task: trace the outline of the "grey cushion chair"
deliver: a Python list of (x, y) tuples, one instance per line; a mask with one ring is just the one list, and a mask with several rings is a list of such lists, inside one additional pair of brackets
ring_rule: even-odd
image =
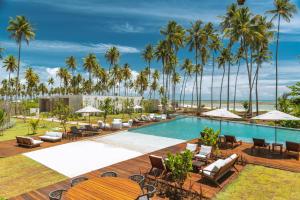
[(62, 189), (58, 190), (56, 190), (49, 193), (49, 195), (48, 195), (50, 200), (61, 200), (64, 192), (66, 192), (66, 190)]
[(129, 176), (129, 180), (130, 179), (138, 183), (140, 186), (142, 188), (144, 184), (145, 178), (143, 175), (138, 174), (134, 174), (134, 175)]
[(146, 184), (142, 187), (143, 194), (144, 193), (145, 195), (144, 191), (146, 191), (146, 194), (148, 198), (149, 199), (153, 197), (156, 191), (156, 187), (152, 185)]
[(118, 177), (118, 174), (117, 173), (112, 171), (107, 171), (109, 172), (105, 172), (101, 174), (101, 177)]
[(88, 180), (88, 178), (86, 177), (78, 177), (71, 180), (71, 187), (75, 186), (76, 185), (81, 182)]

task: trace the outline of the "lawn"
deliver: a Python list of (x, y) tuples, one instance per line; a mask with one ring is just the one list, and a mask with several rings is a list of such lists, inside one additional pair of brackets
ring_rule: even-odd
[(50, 169), (27, 157), (22, 155), (15, 156), (4, 158), (0, 158), (0, 199), (2, 197), (9, 198), (26, 192), (53, 184), (68, 178)]
[(227, 186), (224, 190), (217, 194), (215, 200), (238, 200), (242, 199), (253, 200), (262, 200), (266, 199), (267, 200), (271, 199), (275, 200), (277, 199), (296, 200), (300, 199), (300, 173), (297, 173), (260, 166), (248, 165), (239, 175), (237, 179)]
[[(4, 131), (3, 132), (3, 136), (0, 136), (0, 141), (4, 141), (8, 140), (15, 139), (16, 136), (22, 136), (27, 135), (31, 133), (31, 129), (29, 124), (29, 120), (27, 119), (25, 123), (24, 120), (18, 119), (16, 119), (16, 123), (15, 126)], [(50, 130), (55, 127), (60, 127), (62, 126), (58, 123), (53, 122), (49, 122), (41, 120), (37, 131), (38, 132), (37, 135), (40, 135)]]

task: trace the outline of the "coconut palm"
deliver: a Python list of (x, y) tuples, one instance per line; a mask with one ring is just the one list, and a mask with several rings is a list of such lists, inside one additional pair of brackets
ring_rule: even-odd
[(76, 60), (74, 56), (71, 56), (65, 59), (67, 60), (65, 61), (67, 66), (72, 72), (72, 76), (74, 76), (74, 73), (76, 69), (77, 65)]
[(35, 73), (33, 69), (30, 66), (25, 72), (25, 78), (27, 86), (27, 95), (28, 93), (31, 99), (33, 96), (33, 92), (34, 92), (33, 90), (37, 88), (37, 85), (39, 81), (39, 77), (37, 73)]
[(47, 82), (49, 87), (50, 87), (50, 91), (49, 94), (50, 96), (53, 91), (54, 79), (51, 77), (50, 77)]
[(129, 95), (128, 94), (129, 85), (129, 81), (132, 77), (132, 72), (130, 68), (130, 65), (127, 63), (125, 63), (123, 69), (122, 73), (123, 71), (124, 84), (125, 96)]
[[(155, 51), (155, 55), (158, 61), (161, 60), (162, 64), (162, 74), (163, 84), (162, 86), (164, 89), (165, 85), (165, 77), (166, 67), (167, 59), (169, 54), (167, 41), (165, 40), (161, 40), (156, 47)], [(162, 91), (165, 92), (165, 89)]]
[(98, 66), (97, 59), (95, 54), (89, 53), (91, 54), (89, 54), (84, 58), (83, 59), (83, 64), (84, 70), (88, 71), (89, 75), (89, 80), (92, 84), (92, 73), (94, 69)]
[[(200, 20), (198, 20), (194, 23), (193, 23), (191, 28), (187, 30), (188, 34), (187, 38), (186, 39), (189, 46), (189, 51), (195, 51), (195, 63), (196, 69), (200, 69), (199, 65), (198, 64), (198, 60), (199, 54), (198, 54), (200, 46), (200, 38), (202, 30), (202, 21)], [(197, 107), (197, 111), (199, 111), (199, 105), (198, 96), (199, 98), (198, 91), (198, 76), (200, 72), (199, 70), (195, 70), (195, 81), (196, 91)]]
[[(150, 44), (148, 44), (145, 48), (143, 52), (142, 51), (142, 56), (145, 62), (147, 62), (150, 73), (151, 71), (151, 62), (154, 58), (154, 49), (152, 45)], [(151, 72), (150, 74), (149, 72), (149, 76), (148, 78), (150, 82), (150, 80)]]
[(214, 80), (215, 64), (215, 58), (217, 53), (220, 49), (222, 46), (221, 40), (220, 39), (218, 35), (216, 34), (214, 35), (213, 35), (212, 39), (209, 45), (209, 47), (212, 52), (212, 67), (211, 84), (211, 109), (213, 109), (213, 96)]
[(239, 73), (240, 72), (241, 60), (243, 57), (243, 51), (240, 47), (237, 53), (234, 58), (235, 62), (236, 60), (237, 65), (237, 69), (235, 79), (234, 94), (233, 107), (234, 112), (236, 108), (236, 98), (237, 84)]
[(3, 58), (3, 54), (4, 48), (0, 47), (0, 60), (4, 59)]
[(230, 53), (228, 48), (223, 48), (221, 51), (220, 56), (215, 60), (217, 60), (219, 69), (223, 69), (221, 84), (220, 89), (219, 104), (219, 108), (221, 108), (222, 102), (222, 94), (224, 78), (226, 69), (225, 67), (229, 56), (230, 56)]
[(109, 64), (110, 64), (109, 71), (110, 73), (111, 68), (118, 63), (118, 62), (120, 58), (120, 53), (118, 49), (116, 48), (118, 47), (113, 46), (111, 47), (106, 51), (105, 56), (106, 59)]
[(145, 71), (141, 71), (138, 75), (135, 81), (135, 86), (139, 94), (139, 95), (143, 97), (144, 93), (148, 86), (148, 84), (147, 75), (143, 72)]
[[(35, 35), (34, 29), (33, 28), (29, 21), (23, 16), (16, 16), (16, 18), (10, 18), (8, 28), (7, 26), (7, 31), (10, 32), (10, 36), (15, 40), (18, 45), (18, 55), (17, 74), (16, 81), (19, 83), (20, 61), (21, 59), (21, 50), (22, 42), (24, 39), (28, 45), (30, 41), (30, 40), (34, 39)], [(18, 85), (17, 83), (16, 94), (18, 96), (19, 94), (19, 84)]]
[[(5, 68), (6, 72), (7, 70), (9, 76), (8, 77), (8, 83), (12, 82), (11, 81), (11, 73), (14, 73), (17, 69), (17, 63), (16, 58), (12, 55), (10, 55), (6, 57), (3, 62), (3, 68)], [(9, 83), (8, 85), (8, 93), (10, 96), (11, 98), (11, 88)]]
[(278, 56), (279, 44), (279, 40), (280, 28), (281, 18), (287, 22), (291, 22), (290, 21), (293, 16), (297, 11), (296, 6), (289, 0), (274, 0), (274, 5), (275, 9), (267, 11), (267, 13), (271, 14), (273, 15), (272, 20), (276, 19), (277, 17), (277, 29), (276, 48), (275, 61), (276, 73), (276, 77), (275, 100), (276, 109), (278, 109), (277, 101), (278, 97)]
[(184, 73), (182, 85), (180, 95), (180, 105), (181, 103), (183, 92), (185, 89), (186, 84), (187, 80), (187, 75), (190, 70), (191, 72), (191, 70), (193, 67), (192, 61), (189, 59), (185, 59), (181, 68), (182, 71), (184, 71)]

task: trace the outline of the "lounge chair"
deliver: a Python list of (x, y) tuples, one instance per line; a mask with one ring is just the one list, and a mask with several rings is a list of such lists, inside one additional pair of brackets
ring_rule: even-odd
[(162, 114), (161, 117), (162, 120), (166, 120), (167, 119), (167, 115), (166, 114)]
[(147, 122), (152, 121), (151, 118), (144, 115), (142, 115), (141, 117), (141, 121), (142, 120)]
[(166, 169), (163, 158), (160, 156), (150, 155), (149, 158), (150, 159), (151, 167), (148, 173), (147, 174), (155, 177), (159, 177), (163, 176), (166, 172)]
[(198, 149), (198, 144), (187, 143), (186, 145), (186, 149), (184, 150), (188, 150), (195, 154), (197, 153)]
[(63, 134), (62, 132), (46, 132), (45, 135), (41, 136), (39, 136), (42, 141), (55, 142), (61, 141), (62, 140)]
[(240, 141), (237, 141), (235, 136), (229, 135), (224, 135), (226, 145), (227, 144), (229, 144), (227, 143), (231, 144), (231, 145), (233, 149), (236, 144), (237, 146), (242, 144), (242, 143), (241, 139)]
[(152, 113), (150, 115), (149, 113), (149, 117), (151, 120), (155, 120), (155, 115), (156, 114)]
[(220, 179), (226, 174), (233, 168), (237, 171), (238, 171), (235, 166), (236, 163), (238, 159), (238, 155), (236, 154), (232, 154), (232, 155), (225, 159), (219, 159), (213, 163), (209, 165), (202, 170), (200, 170), (202, 177), (206, 178), (214, 182), (217, 186), (221, 187), (218, 181)]
[(85, 131), (90, 135), (95, 135), (99, 134), (102, 130), (100, 128), (94, 127), (90, 125), (85, 125)]
[(212, 146), (201, 145), (200, 152), (197, 154), (195, 156), (196, 159), (203, 160), (207, 163), (209, 158), (210, 158), (212, 151)]
[(104, 123), (104, 122), (100, 120), (97, 122), (100, 129), (106, 130), (111, 129), (111, 127), (108, 123)]
[(289, 154), (290, 152), (294, 152), (297, 153), (297, 160), (299, 160), (300, 154), (300, 143), (293, 142), (287, 141), (286, 142), (286, 152), (284, 153)]
[(133, 121), (133, 125), (140, 126), (138, 125), (143, 125), (144, 123), (144, 121), (142, 121), (136, 118), (134, 118)]
[(112, 124), (112, 129), (115, 130), (121, 130), (122, 128), (122, 120), (120, 119), (113, 119)]
[(30, 137), (20, 136), (16, 136), (17, 144), (20, 146), (32, 148), (40, 146), (41, 143), (42, 145), (43, 141), (37, 140), (36, 140)]
[(253, 138), (253, 146), (251, 148), (251, 153), (253, 152), (253, 148), (254, 150), (257, 146), (259, 148), (257, 149), (264, 148), (268, 148), (268, 149), (270, 153), (271, 148), (270, 150), (271, 147), (270, 144), (265, 142), (265, 139), (263, 139)]
[(133, 120), (131, 119), (129, 120), (127, 121), (129, 122), (122, 123), (122, 126), (127, 127), (125, 128), (129, 128), (132, 127), (133, 123)]

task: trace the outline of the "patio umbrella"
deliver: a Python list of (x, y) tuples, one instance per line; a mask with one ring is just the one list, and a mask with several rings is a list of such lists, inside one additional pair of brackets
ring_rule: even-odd
[[(202, 115), (213, 117), (226, 118), (236, 119), (240, 119), (241, 117), (233, 113), (228, 111), (225, 109), (218, 109), (214, 110), (202, 113)], [(222, 120), (220, 120), (220, 133), (221, 131), (221, 126)]]
[(253, 120), (263, 120), (274, 121), (275, 123), (275, 143), (277, 143), (277, 126), (276, 126), (278, 121), (283, 120), (288, 120), (292, 121), (296, 120), (300, 120), (300, 118), (287, 114), (286, 113), (275, 110), (268, 112), (264, 114), (256, 116), (257, 117), (250, 118)]
[(90, 113), (97, 113), (104, 112), (91, 106), (87, 106), (75, 112), (78, 113), (84, 113), (89, 114), (89, 124), (90, 122)]
[(133, 107), (135, 110), (142, 109), (143, 107), (139, 105), (136, 105)]

